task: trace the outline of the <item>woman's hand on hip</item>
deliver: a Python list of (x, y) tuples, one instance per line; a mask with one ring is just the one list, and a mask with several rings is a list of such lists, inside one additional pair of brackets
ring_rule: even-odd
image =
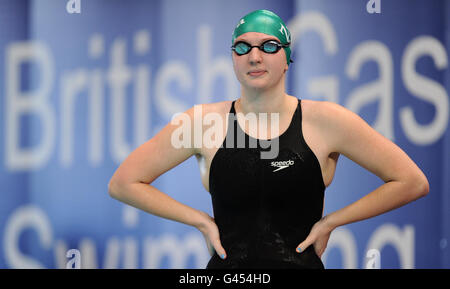
[(320, 258), (326, 249), (329, 238), (334, 228), (328, 224), (325, 217), (324, 217), (315, 223), (306, 239), (297, 246), (296, 251), (300, 253), (304, 252), (306, 248), (307, 248), (312, 244), (316, 253)]
[(203, 235), (205, 239), (207, 244), (208, 250), (211, 256), (214, 254), (214, 250), (222, 259), (225, 259), (227, 255), (225, 250), (222, 246), (220, 239), (219, 231), (217, 226), (213, 218), (206, 213), (201, 211), (202, 216), (204, 216), (203, 222), (196, 227)]

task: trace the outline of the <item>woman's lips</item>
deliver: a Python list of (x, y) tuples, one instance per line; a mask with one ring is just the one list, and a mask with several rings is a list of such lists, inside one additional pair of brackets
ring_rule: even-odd
[(250, 71), (248, 74), (251, 76), (255, 76), (255, 77), (263, 75), (266, 71), (262, 70), (256, 70), (254, 71)]

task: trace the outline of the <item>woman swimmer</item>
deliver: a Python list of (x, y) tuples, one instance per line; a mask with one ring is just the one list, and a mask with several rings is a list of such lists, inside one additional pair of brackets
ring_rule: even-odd
[[(404, 151), (373, 129), (358, 115), (335, 103), (323, 101), (301, 100), (285, 93), (285, 76), (290, 64), (290, 34), (284, 22), (275, 14), (266, 10), (258, 10), (244, 16), (239, 22), (233, 34), (232, 59), (235, 73), (241, 85), (241, 97), (235, 101), (228, 101), (201, 105), (201, 118), (211, 114), (219, 115), (224, 124), (222, 138), (222, 146), (195, 146), (193, 137), (189, 146), (174, 147), (172, 135), (182, 126), (170, 123), (151, 139), (139, 147), (129, 155), (115, 172), (109, 183), (109, 194), (114, 198), (149, 213), (196, 227), (203, 235), (212, 255), (207, 268), (324, 268), (320, 258), (326, 248), (331, 232), (337, 227), (376, 216), (404, 205), (428, 194), (429, 186), (427, 179), (423, 173)], [(331, 184), (340, 153), (344, 155), (381, 178), (385, 183), (357, 201), (323, 217), (323, 195), (325, 188)], [(203, 185), (211, 194), (213, 204), (214, 218), (205, 213), (176, 201), (150, 184), (159, 176), (192, 156), (198, 157)], [(258, 115), (275, 113), (278, 117), (278, 130), (268, 130), (265, 139), (245, 125), (245, 118), (239, 118), (240, 113), (245, 115), (254, 114)], [(260, 153), (264, 150), (261, 144), (264, 139), (273, 141), (278, 147), (276, 156), (271, 159), (263, 159)], [(240, 131), (245, 137), (245, 147), (236, 146), (236, 136)], [(195, 106), (184, 113), (194, 124)], [(249, 140), (257, 141), (257, 147), (248, 147)], [(204, 131), (210, 126), (203, 124)], [(231, 118), (237, 112), (238, 118)]]

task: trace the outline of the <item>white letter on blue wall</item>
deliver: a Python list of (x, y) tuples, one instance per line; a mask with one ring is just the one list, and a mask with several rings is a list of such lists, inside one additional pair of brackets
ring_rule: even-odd
[[(292, 50), (302, 35), (307, 32), (316, 32), (323, 42), (325, 52), (327, 56), (334, 56), (338, 51), (338, 43), (336, 33), (332, 24), (324, 14), (317, 12), (306, 12), (308, 13), (301, 14), (290, 21), (287, 25), (290, 28), (292, 40)], [(308, 93), (317, 97), (322, 96), (327, 100), (332, 102), (339, 103), (339, 83), (338, 78), (334, 75), (328, 75), (326, 76), (318, 77), (308, 82)], [(294, 82), (294, 88), (296, 89)]]
[[(8, 46), (6, 52), (7, 65), (6, 70), (6, 138), (6, 145), (5, 156), (7, 168), (13, 170), (20, 170), (35, 169), (44, 166), (48, 160), (53, 150), (55, 138), (55, 115), (49, 103), (50, 94), (54, 79), (54, 61), (48, 49), (44, 44), (37, 42), (22, 42), (20, 43), (14, 43)], [(33, 148), (20, 148), (20, 133), (30, 133), (25, 132), (21, 129), (20, 122), (21, 117), (32, 113), (41, 120), (41, 142)], [(33, 62), (38, 64), (39, 70), (36, 79), (41, 80), (34, 91), (21, 91), (21, 65), (28, 62)]]
[(433, 121), (426, 125), (422, 125), (417, 122), (411, 107), (403, 107), (400, 111), (400, 122), (407, 137), (414, 143), (418, 145), (427, 145), (436, 142), (444, 133), (447, 127), (449, 116), (449, 105), (448, 96), (445, 89), (439, 82), (423, 77), (416, 73), (415, 64), (420, 57), (427, 55), (431, 56), (436, 67), (440, 70), (447, 68), (447, 57), (445, 49), (441, 43), (433, 37), (427, 36), (416, 37), (406, 48), (402, 61), (402, 76), (407, 90), (419, 98), (432, 104), (435, 108), (435, 116)]
[(350, 94), (347, 100), (346, 107), (356, 113), (364, 106), (372, 102), (379, 100), (379, 111), (376, 119), (372, 127), (390, 140), (394, 140), (393, 123), (393, 67), (391, 54), (388, 48), (383, 44), (377, 41), (365, 41), (354, 48), (350, 55), (350, 59), (346, 68), (346, 73), (351, 80), (356, 80), (360, 75), (360, 71), (363, 64), (369, 61), (375, 61), (379, 68), (379, 78), (372, 82), (361, 86), (353, 90)]
[(3, 251), (7, 265), (12, 269), (34, 269), (45, 268), (43, 264), (29, 256), (27, 256), (20, 251), (19, 244), (19, 240), (22, 233), (27, 229), (32, 229), (36, 232), (40, 242), (40, 245), (46, 250), (52, 249), (51, 248), (53, 237), (51, 226), (47, 215), (39, 208), (32, 205), (28, 205), (16, 209), (6, 222), (3, 242), (4, 246)]

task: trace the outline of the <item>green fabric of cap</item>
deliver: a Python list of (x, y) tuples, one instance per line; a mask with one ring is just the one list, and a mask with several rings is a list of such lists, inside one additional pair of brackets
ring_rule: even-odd
[[(267, 10), (256, 10), (246, 15), (240, 20), (233, 33), (232, 38), (232, 44), (234, 44), (236, 38), (245, 33), (250, 32), (258, 32), (266, 34), (277, 37), (282, 44), (289, 44), (291, 41), (291, 37), (290, 33), (282, 19), (279, 16), (272, 12)], [(287, 64), (290, 65), (290, 57), (291, 51), (290, 47), (284, 48), (286, 54)]]

